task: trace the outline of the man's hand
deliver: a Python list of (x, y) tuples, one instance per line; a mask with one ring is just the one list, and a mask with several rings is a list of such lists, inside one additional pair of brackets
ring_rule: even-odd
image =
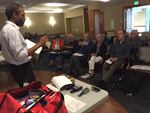
[(39, 43), (42, 45), (40, 46), (44, 46), (45, 45), (48, 40), (49, 42), (48, 37), (46, 34), (45, 36), (41, 37)]
[(37, 49), (42, 46), (46, 45), (46, 43), (48, 40), (48, 36), (46, 35), (42, 37), (41, 37), (39, 42), (34, 46), (29, 49), (28, 50), (28, 56), (32, 56)]
[(112, 57), (109, 59), (113, 62), (115, 62), (119, 59), (116, 57)]

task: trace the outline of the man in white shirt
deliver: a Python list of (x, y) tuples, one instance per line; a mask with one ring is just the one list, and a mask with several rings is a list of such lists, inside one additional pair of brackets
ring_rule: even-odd
[(2, 50), (4, 57), (8, 63), (9, 65), (10, 72), (11, 74), (19, 85), (21, 87), (23, 87), (23, 83), (27, 81), (27, 82), (32, 83), (30, 82), (35, 81), (35, 78), (29, 60), (29, 56), (32, 56), (35, 51), (40, 47), (44, 45), (45, 45), (46, 41), (48, 41), (48, 37), (46, 36), (41, 37), (39, 42), (34, 46), (31, 48), (27, 49), (27, 45), (24, 38), (19, 30), (19, 27), (22, 27), (25, 21), (25, 14), (23, 6), (17, 3), (13, 3), (9, 5), (8, 5), (5, 10), (5, 13), (8, 20), (2, 29), (0, 33), (0, 42)]

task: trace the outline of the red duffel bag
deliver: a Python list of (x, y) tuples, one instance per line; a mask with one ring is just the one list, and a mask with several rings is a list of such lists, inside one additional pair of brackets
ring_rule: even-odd
[(34, 82), (27, 86), (26, 87), (14, 89), (9, 91), (5, 93), (0, 93), (0, 113), (68, 113), (66, 107), (64, 103), (64, 99), (63, 95), (59, 92), (55, 92), (51, 90), (43, 84), (41, 83), (43, 82), (37, 81), (39, 82)]

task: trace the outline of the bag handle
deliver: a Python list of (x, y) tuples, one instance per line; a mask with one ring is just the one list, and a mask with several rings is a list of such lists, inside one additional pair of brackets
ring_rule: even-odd
[[(31, 109), (41, 100), (45, 97), (51, 92), (49, 90), (49, 92), (39, 99), (37, 99), (37, 101), (25, 112), (23, 113), (33, 113), (29, 110)], [(55, 113), (59, 113), (59, 111), (63, 104), (64, 100), (64, 95), (63, 97), (62, 93), (60, 93), (61, 98)], [(17, 113), (23, 108), (25, 108), (23, 106), (19, 108), (16, 113)], [(53, 92), (52, 91), (52, 93), (53, 93)]]
[(1, 109), (4, 102), (7, 96), (7, 91), (4, 95), (4, 96), (0, 104), (0, 109)]
[(57, 108), (55, 113), (59, 113), (59, 111), (62, 106), (64, 101), (64, 97), (62, 93), (60, 93), (61, 98)]
[[(49, 93), (50, 95), (54, 94), (54, 91), (49, 88), (47, 89), (50, 91), (43, 90), (41, 90), (45, 92), (43, 93), (46, 93), (39, 98), (37, 98), (33, 104), (30, 105), (32, 106), (28, 105), (30, 106), (26, 112), (24, 113), (33, 113), (29, 110), (32, 108), (41, 100), (47, 96)], [(17, 112), (15, 113), (18, 113), (20, 110), (21, 109), (26, 107), (21, 106), (23, 107), (18, 108)], [(40, 81), (37, 82), (39, 82), (45, 86), (47, 86), (45, 84)]]
[[(32, 113), (30, 110), (31, 109), (41, 100), (46, 97), (48, 94), (50, 94), (50, 93), (54, 93), (54, 92), (48, 91), (46, 94), (43, 95), (39, 98), (36, 99), (35, 102), (28, 106), (26, 109), (28, 110), (25, 113)], [(22, 108), (26, 108), (22, 106), (22, 107), (19, 108), (18, 109), (16, 113), (18, 113)], [(29, 108), (28, 107), (29, 107)], [(27, 108), (28, 108), (28, 109)]]
[(30, 110), (31, 109), (41, 100), (49, 94), (50, 92), (46, 94), (35, 100), (36, 101), (32, 104), (30, 104), (32, 105), (27, 107), (29, 107), (28, 110), (29, 112)]
[[(33, 113), (29, 110), (32, 108), (41, 100), (49, 94), (52, 93), (53, 94), (55, 92), (48, 91), (50, 92), (46, 92), (48, 93), (46, 94), (35, 102), (28, 110), (28, 111), (24, 113)], [(64, 101), (64, 97), (62, 93), (60, 93), (61, 98), (55, 113), (59, 113), (59, 111), (62, 106)]]

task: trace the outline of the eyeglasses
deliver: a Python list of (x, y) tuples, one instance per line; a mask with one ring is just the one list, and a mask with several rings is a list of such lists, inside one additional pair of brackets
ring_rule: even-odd
[(83, 89), (79, 95), (78, 94), (79, 97), (90, 92), (90, 89), (88, 88), (84, 88), (86, 89)]

